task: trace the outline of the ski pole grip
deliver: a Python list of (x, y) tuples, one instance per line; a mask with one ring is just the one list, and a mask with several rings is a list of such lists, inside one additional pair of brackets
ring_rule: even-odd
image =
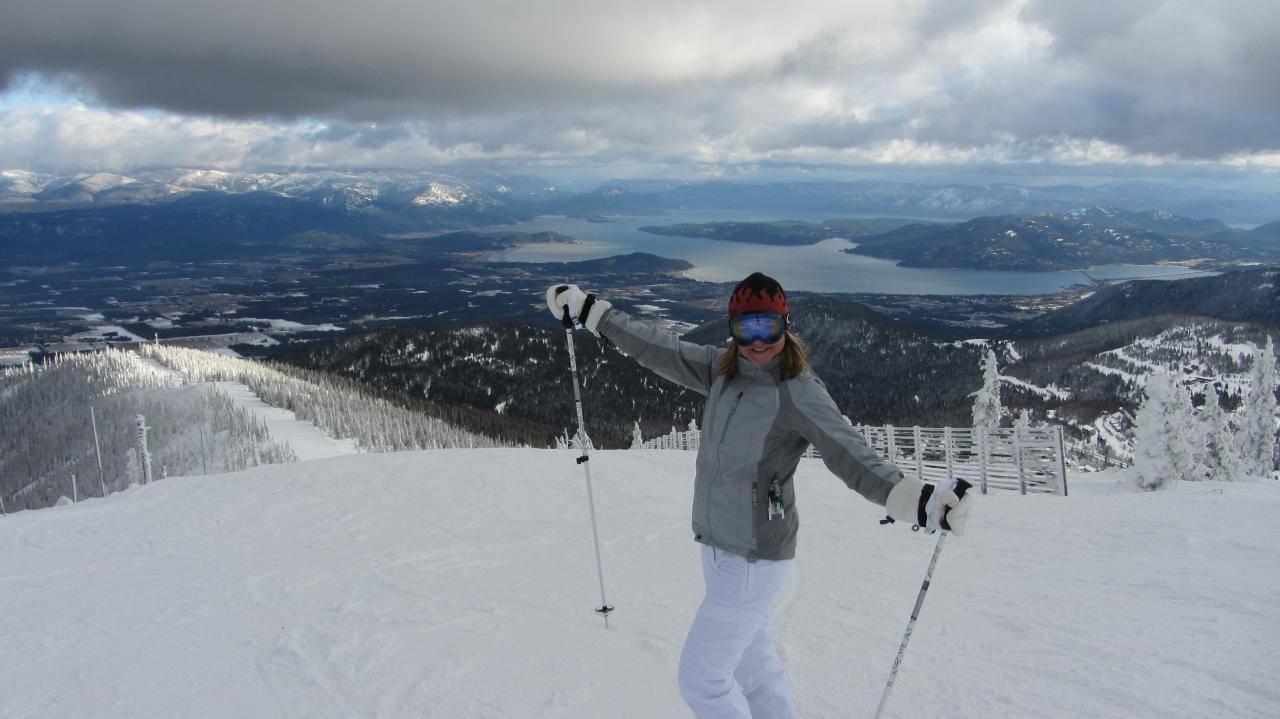
[[(562, 319), (562, 323), (565, 328), (570, 330), (574, 329), (574, 322), (570, 315), (569, 307), (566, 304), (563, 308)], [(555, 287), (554, 296), (557, 297), (563, 292), (567, 291), (569, 288), (568, 284)]]

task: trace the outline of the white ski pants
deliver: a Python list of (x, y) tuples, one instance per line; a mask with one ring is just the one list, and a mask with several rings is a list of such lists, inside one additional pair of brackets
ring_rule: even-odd
[(790, 561), (759, 560), (751, 563), (741, 556), (700, 544), (706, 595), (698, 610), (684, 646), (679, 667), (679, 683), (682, 696), (698, 719), (794, 719), (796, 714), (788, 683), (773, 645), (770, 607), (782, 591), (790, 574)]

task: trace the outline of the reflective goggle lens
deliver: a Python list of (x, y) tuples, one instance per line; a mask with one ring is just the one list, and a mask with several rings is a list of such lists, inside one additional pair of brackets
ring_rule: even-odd
[(750, 313), (735, 317), (730, 320), (730, 331), (735, 342), (740, 345), (749, 345), (756, 340), (761, 340), (766, 344), (772, 344), (782, 338), (785, 332), (787, 324), (785, 316), (777, 313)]

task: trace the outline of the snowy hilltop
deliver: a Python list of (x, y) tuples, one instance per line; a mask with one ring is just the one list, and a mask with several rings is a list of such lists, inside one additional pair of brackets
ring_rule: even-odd
[(467, 431), (429, 413), (431, 406), (410, 410), (394, 404), (349, 381), (286, 366), (273, 366), (209, 352), (149, 344), (133, 352), (109, 348), (99, 352), (59, 355), (37, 367), (31, 364), (0, 370), (0, 511), (50, 506), (64, 497), (101, 496), (161, 477), (224, 472), (258, 465), (328, 457), (359, 451), (375, 452), (434, 448), (506, 446), (508, 442)]
[[(188, 717), (434, 717), (595, 719), (687, 716), (674, 679), (678, 653), (703, 588), (689, 522), (694, 454), (689, 452), (611, 451), (594, 453), (595, 493), (610, 604), (617, 605), (607, 630), (593, 610), (599, 600), (583, 482), (572, 451), (477, 449), (367, 454), (253, 468), (225, 475), (173, 478), (78, 504), (0, 517), (0, 654), (14, 661), (0, 716)], [(1280, 483), (1182, 483), (1160, 494), (1126, 491), (1107, 477), (1074, 480), (1071, 497), (994, 494), (983, 497), (964, 537), (948, 542), (896, 686), (889, 716), (1004, 717), (1270, 717), (1280, 698), (1268, 671), (1280, 630), (1274, 607), (1280, 575), (1273, 571)], [(816, 460), (805, 459), (797, 474), (798, 506), (805, 515), (793, 584), (776, 609), (778, 640), (804, 717), (869, 716), (876, 704), (934, 541), (899, 525), (881, 527), (879, 508), (857, 499)]]

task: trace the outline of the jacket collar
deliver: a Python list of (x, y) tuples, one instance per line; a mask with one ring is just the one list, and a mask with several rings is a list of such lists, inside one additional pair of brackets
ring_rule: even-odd
[(763, 366), (757, 366), (749, 360), (739, 355), (737, 359), (737, 377), (744, 382), (763, 384), (776, 384), (781, 378), (781, 355), (779, 354)]

